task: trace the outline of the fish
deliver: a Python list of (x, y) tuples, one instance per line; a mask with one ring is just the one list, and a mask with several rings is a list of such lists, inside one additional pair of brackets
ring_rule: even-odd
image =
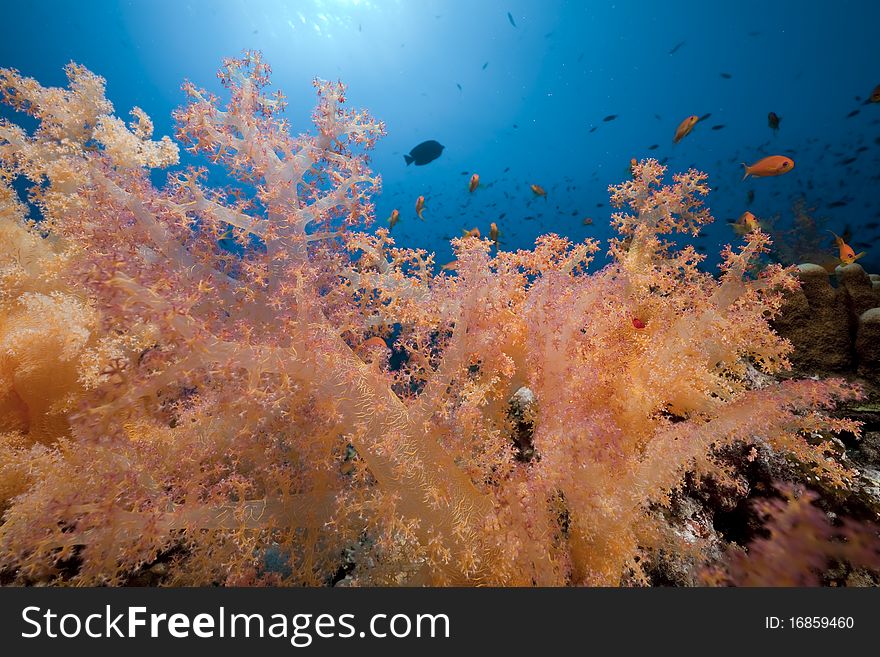
[(776, 113), (772, 111), (768, 113), (768, 126), (775, 132), (779, 130), (779, 126), (781, 119)]
[(603, 118), (603, 122), (609, 122), (615, 120), (620, 115), (613, 114), (609, 115), (608, 115)]
[(699, 121), (704, 121), (711, 117), (712, 115), (711, 113), (707, 113), (699, 117)]
[(485, 70), (487, 67), (489, 63), (487, 60), (482, 66), (482, 70)]
[(744, 175), (742, 180), (746, 180), (749, 176), (758, 177), (766, 177), (782, 175), (791, 171), (794, 167), (794, 161), (787, 157), (778, 155), (774, 155), (763, 158), (752, 165), (741, 164), (744, 168)]
[(835, 237), (835, 243), (839, 250), (839, 259), (841, 263), (847, 265), (851, 264), (866, 254), (864, 251), (857, 254), (854, 251), (842, 238), (831, 231), (828, 231)]
[(878, 84), (873, 90), (871, 94), (867, 100), (871, 103), (880, 103), (880, 84)]
[(498, 246), (499, 230), (496, 223), (492, 222), (490, 225), (490, 230), (489, 235), (490, 239), (494, 244), (497, 250)]
[(509, 166), (507, 167), (503, 170), (503, 173), (505, 173), (509, 172), (510, 168)]
[(854, 109), (856, 110), (852, 110), (849, 114), (847, 114), (845, 118), (851, 118), (859, 114), (861, 110), (857, 109)]
[(745, 211), (736, 221), (729, 224), (737, 235), (744, 235), (751, 232), (760, 231), (762, 227), (756, 217), (749, 211)]
[(673, 55), (687, 42), (683, 41), (682, 41), (678, 43), (669, 51), (669, 55)]
[(631, 175), (635, 175), (635, 171), (637, 164), (638, 166), (638, 160), (637, 162), (636, 158), (631, 158), (629, 165), (629, 170)]
[(415, 208), (418, 218), (424, 221), (423, 212), (425, 208), (425, 199), (423, 195), (420, 195), (417, 199), (416, 203)]
[(459, 91), (461, 92), (463, 89), (462, 90), (462, 85), (460, 83), (456, 83), (456, 85)]
[(681, 141), (681, 139), (688, 135), (699, 120), (699, 117), (692, 115), (684, 119), (679, 125), (675, 132), (673, 142), (677, 144)]
[(458, 266), (458, 260), (452, 260), (441, 267), (441, 271), (453, 271), (457, 270)]
[(591, 133), (595, 132), (597, 130), (598, 126), (594, 126), (588, 131)]
[(726, 127), (725, 124), (717, 124), (719, 125), (715, 125), (710, 128), (714, 131), (720, 130), (725, 128)]
[(471, 193), (479, 186), (480, 179), (479, 174), (475, 173), (470, 177), (468, 188)]
[(546, 201), (547, 195), (546, 191), (540, 186), (536, 184), (531, 184), (530, 187), (531, 191), (533, 192), (535, 196), (543, 196)]
[(426, 165), (440, 157), (445, 147), (434, 140), (428, 140), (417, 145), (408, 154), (404, 155), (405, 160), (407, 165), (414, 163), (418, 166)]
[(659, 146), (659, 144), (653, 144), (647, 148), (649, 149), (647, 150), (656, 150)]
[(389, 225), (389, 229), (393, 229), (396, 224), (398, 223), (399, 219), (399, 212), (397, 209), (393, 209), (388, 220)]
[(723, 72), (719, 75), (724, 79), (731, 79), (732, 77), (732, 75), (728, 73)]
[(506, 14), (511, 25), (515, 28), (517, 27), (517, 26), (511, 13), (509, 12)]
[(755, 191), (753, 190), (748, 190), (747, 197), (747, 204), (750, 205), (754, 202), (755, 196)]
[(473, 237), (480, 238), (481, 234), (478, 227), (475, 227), (469, 230), (463, 230), (463, 238)]
[(583, 219), (582, 224), (585, 226), (589, 226), (593, 225), (593, 220), (591, 217), (587, 217)]

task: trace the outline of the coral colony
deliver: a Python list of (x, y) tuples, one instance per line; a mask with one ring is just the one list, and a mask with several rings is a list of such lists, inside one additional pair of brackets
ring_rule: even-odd
[[(396, 247), (385, 228), (368, 232), (380, 179), (369, 171), (366, 154), (385, 129), (366, 113), (347, 109), (343, 84), (318, 81), (313, 133), (292, 138), (281, 93), (267, 93), (270, 69), (257, 52), (224, 62), (219, 76), (229, 95), (226, 103), (186, 82), (187, 105), (175, 113), (177, 143), (228, 172), (231, 187), (209, 187), (206, 168), (175, 168), (160, 189), (151, 184), (151, 170), (178, 165), (178, 145), (167, 137), (153, 141), (151, 120), (137, 108), (128, 124), (114, 115), (101, 78), (74, 63), (67, 67), (68, 88), (47, 88), (11, 69), (0, 72), (3, 101), (37, 120), (32, 134), (10, 122), (0, 123), (0, 562), (5, 581), (88, 585), (129, 583), (132, 575), (150, 568), (168, 585), (328, 584), (342, 568), (356, 584), (475, 585), (647, 584), (645, 565), (659, 550), (706, 562), (711, 551), (701, 536), (672, 532), (664, 514), (686, 477), (737, 487), (723, 448), (741, 444), (751, 455), (784, 454), (826, 487), (846, 487), (854, 474), (834, 456), (833, 432), (858, 432), (858, 423), (826, 414), (836, 401), (858, 398), (860, 390), (840, 380), (784, 380), (767, 376), (785, 369), (790, 348), (768, 325), (797, 281), (794, 269), (757, 264), (770, 239), (758, 229), (724, 252), (720, 277), (699, 271), (700, 254), (663, 237), (696, 232), (709, 221), (706, 176), (694, 169), (664, 181), (665, 167), (650, 159), (634, 164), (631, 179), (610, 189), (618, 238), (611, 241), (612, 264), (593, 274), (586, 269), (600, 245), (545, 234), (529, 251), (504, 252), (478, 236), (454, 240), (456, 271), (440, 271), (428, 252)], [(867, 563), (877, 559), (854, 526), (830, 527), (805, 495), (787, 489), (791, 505), (780, 503), (776, 518), (796, 514), (824, 540), (829, 555)], [(717, 559), (707, 582), (765, 582), (776, 566), (761, 545), (754, 558)]]

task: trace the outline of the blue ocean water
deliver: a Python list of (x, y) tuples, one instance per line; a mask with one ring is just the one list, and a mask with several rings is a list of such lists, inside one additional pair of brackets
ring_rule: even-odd
[[(607, 2), (416, 0), (134, 0), (126, 2), (13, 2), (4, 7), (5, 32), (0, 43), (0, 66), (13, 67), (47, 85), (64, 85), (63, 66), (72, 59), (107, 78), (108, 96), (121, 117), (137, 104), (154, 119), (157, 135), (174, 134), (170, 111), (185, 101), (179, 85), (186, 78), (223, 96), (215, 74), (223, 57), (237, 56), (245, 49), (260, 49), (273, 68), (273, 84), (289, 97), (288, 115), (295, 131), (307, 131), (314, 102), (312, 78), (340, 79), (348, 85), (349, 102), (386, 122), (388, 134), (374, 150), (373, 167), (383, 178), (383, 191), (376, 199), (378, 226), (398, 207), (402, 219), (392, 232), (400, 245), (436, 250), (438, 263), (452, 259), (448, 239), (476, 226), (486, 235), (491, 221), (500, 227), (502, 249), (529, 248), (538, 234), (553, 231), (575, 239), (611, 237), (607, 186), (627, 179), (630, 158), (657, 157), (674, 172), (694, 167), (708, 172), (713, 191), (707, 202), (718, 222), (696, 241), (712, 266), (723, 243), (739, 239), (725, 223), (748, 209), (763, 220), (775, 218), (777, 228), (792, 228), (792, 204), (800, 197), (828, 229), (847, 236), (869, 271), (880, 272), (880, 103), (864, 103), (880, 80), (880, 3), (870, 1), (682, 2), (647, 3), (637, 0)], [(772, 154), (789, 155), (796, 169), (785, 176), (742, 181), (742, 165)], [(446, 146), (441, 158), (423, 167), (407, 166), (402, 155), (428, 138)], [(691, 114), (706, 116), (684, 140), (674, 145), (671, 138), (681, 120)], [(417, 196), (426, 196), (425, 223), (415, 217)], [(480, 173), (481, 186), (470, 194), (466, 185), (472, 172)], [(778, 133), (767, 125), (771, 110), (782, 118)], [(531, 183), (546, 189), (546, 199), (533, 196)], [(820, 247), (835, 256), (830, 233)]]

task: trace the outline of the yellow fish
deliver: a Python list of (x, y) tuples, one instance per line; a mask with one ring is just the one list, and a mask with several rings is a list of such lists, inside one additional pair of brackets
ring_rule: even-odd
[(495, 244), (496, 250), (498, 247), (499, 230), (496, 223), (492, 222), (490, 225), (490, 230), (489, 234), (490, 240)]
[(700, 118), (696, 115), (690, 115), (681, 122), (676, 130), (673, 140), (674, 143), (677, 143), (691, 132)]
[(536, 184), (531, 184), (530, 187), (531, 191), (537, 196), (543, 196), (546, 201), (547, 194), (545, 190), (540, 186)]
[(743, 180), (747, 179), (749, 176), (760, 177), (778, 176), (789, 172), (794, 169), (794, 161), (786, 156), (772, 155), (764, 158), (751, 165), (742, 164), (745, 170)]
[(746, 211), (741, 215), (737, 221), (730, 224), (732, 228), (737, 235), (743, 235), (755, 231), (760, 231), (762, 227), (757, 219), (750, 211)]
[(418, 218), (424, 221), (423, 212), (425, 208), (425, 199), (423, 195), (418, 197), (415, 208)]

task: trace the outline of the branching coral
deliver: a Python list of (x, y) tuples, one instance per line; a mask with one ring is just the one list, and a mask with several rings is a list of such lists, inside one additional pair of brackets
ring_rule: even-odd
[[(365, 113), (345, 109), (344, 86), (317, 81), (316, 134), (293, 137), (282, 115), (284, 95), (266, 93), (270, 69), (256, 52), (225, 62), (218, 76), (230, 94), (228, 104), (187, 82), (188, 104), (176, 113), (178, 142), (226, 171), (237, 187), (210, 188), (203, 169), (174, 170), (161, 190), (151, 184), (147, 169), (176, 163), (176, 146), (166, 138), (154, 143), (150, 119), (138, 109), (129, 127), (113, 116), (101, 79), (77, 65), (69, 66), (70, 89), (47, 89), (11, 70), (0, 73), (4, 100), (40, 121), (32, 136), (10, 123), (0, 124), (0, 160), (3, 176), (0, 228), (5, 234), (0, 302), (2, 438), (0, 565), (24, 582), (123, 583), (131, 573), (161, 557), (173, 563), (167, 583), (326, 583), (346, 558), (363, 584), (617, 584), (628, 571), (639, 574), (638, 555), (664, 541), (651, 507), (664, 504), (688, 471), (724, 476), (714, 450), (733, 441), (764, 442), (801, 460), (832, 484), (845, 485), (849, 476), (824, 443), (808, 444), (802, 433), (858, 428), (822, 414), (836, 400), (858, 394), (840, 381), (752, 384), (754, 368), (772, 373), (784, 367), (789, 347), (767, 325), (795, 280), (789, 270), (771, 266), (754, 279), (749, 267), (768, 246), (766, 234), (751, 233), (742, 249), (725, 251), (720, 279), (697, 270), (701, 255), (662, 241), (665, 233), (697, 230), (712, 218), (699, 201), (707, 192), (704, 175), (691, 170), (662, 187), (665, 169), (652, 159), (635, 166), (633, 180), (611, 189), (620, 237), (611, 244), (615, 263), (592, 275), (586, 269), (599, 244), (543, 235), (531, 251), (493, 251), (489, 240), (455, 239), (457, 274), (435, 273), (431, 255), (395, 246), (387, 231), (366, 232), (379, 179), (369, 171), (366, 154), (384, 128)], [(534, 454), (523, 460), (513, 445), (510, 400), (515, 396), (528, 402)], [(17, 175), (27, 178), (43, 221), (29, 224), (8, 183)], [(285, 568), (267, 567), (269, 553), (284, 556)], [(391, 346), (403, 365), (389, 367)]]

